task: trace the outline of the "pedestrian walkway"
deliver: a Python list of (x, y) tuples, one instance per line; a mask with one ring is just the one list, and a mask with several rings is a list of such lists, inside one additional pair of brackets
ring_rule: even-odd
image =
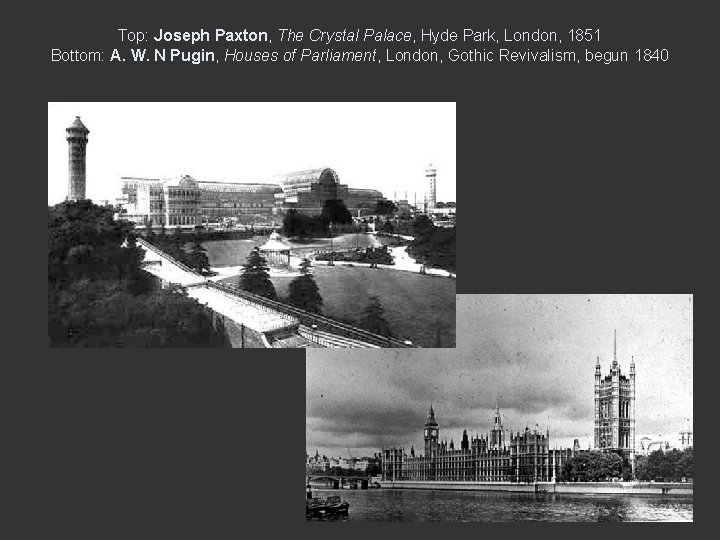
[(215, 311), (260, 333), (273, 332), (284, 330), (296, 329), (299, 325), (299, 321), (293, 317), (273, 311), (218, 289), (201, 286), (188, 288), (188, 295), (196, 299), (202, 304), (206, 305)]
[[(188, 296), (237, 324), (256, 332), (266, 347), (283, 348), (326, 347), (378, 347), (375, 343), (379, 342), (384, 346), (408, 346), (408, 343), (383, 337), (283, 303), (271, 300), (216, 282), (226, 276), (205, 277), (142, 239), (137, 239), (145, 254), (143, 265), (144, 270), (158, 277), (165, 282), (181, 285), (186, 289)], [(327, 330), (337, 330), (337, 335)], [(301, 322), (306, 326), (300, 331)], [(319, 330), (319, 324), (324, 330)]]

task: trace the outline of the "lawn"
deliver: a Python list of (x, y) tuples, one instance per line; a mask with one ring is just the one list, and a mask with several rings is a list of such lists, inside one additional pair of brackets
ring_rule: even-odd
[[(203, 242), (203, 245), (207, 251), (211, 266), (221, 267), (226, 266), (236, 266), (244, 264), (249, 253), (255, 246), (261, 246), (267, 241), (267, 237), (257, 236), (250, 239), (216, 240)], [(373, 246), (373, 239), (370, 235), (362, 234), (347, 234), (332, 238), (333, 250), (348, 249), (358, 247), (363, 248)], [(325, 238), (311, 240), (305, 243), (293, 242), (288, 242), (291, 248), (291, 254), (298, 256), (318, 251), (330, 251), (330, 238)]]
[[(380, 301), (393, 331), (398, 338), (410, 340), (425, 347), (434, 347), (436, 343), (437, 327), (441, 328), (441, 342), (443, 347), (455, 347), (455, 280), (389, 269), (375, 269), (339, 266), (332, 267), (318, 266), (313, 269), (324, 302), (323, 313), (329, 316), (352, 322), (356, 320), (368, 303), (369, 296), (376, 296)], [(221, 240), (203, 243), (208, 251), (211, 266), (235, 266), (243, 264), (251, 248), (264, 244), (266, 237), (257, 237), (247, 240)], [(349, 234), (333, 239), (335, 249), (355, 247), (356, 240), (361, 247), (372, 245), (372, 238), (366, 235)], [(329, 239), (317, 239), (307, 244), (292, 245), (292, 253), (329, 250)], [(293, 277), (272, 277), (277, 293), (282, 297), (287, 296), (287, 287)]]
[[(385, 316), (397, 338), (410, 340), (425, 347), (435, 347), (437, 328), (441, 328), (441, 342), (443, 347), (455, 347), (455, 280), (387, 269), (374, 269), (359, 267), (314, 267), (314, 274), (324, 301), (323, 313), (344, 320), (355, 321), (367, 304), (369, 296), (377, 296), (385, 311)], [(273, 282), (279, 295), (287, 295), (287, 287), (292, 278), (286, 277), (272, 277)]]

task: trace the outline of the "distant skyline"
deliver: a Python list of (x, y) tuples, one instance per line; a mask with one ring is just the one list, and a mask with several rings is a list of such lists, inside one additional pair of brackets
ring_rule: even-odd
[(636, 440), (662, 435), (673, 444), (687, 417), (693, 424), (693, 295), (457, 295), (457, 349), (372, 350), (335, 352), (308, 350), (306, 365), (306, 451), (330, 455), (370, 455), (388, 444), (422, 451), (422, 429), (428, 408), (432, 402), (440, 428), (440, 439), (452, 439), (458, 445), (465, 427), (470, 435), (485, 434), (490, 430), (497, 398), (506, 430), (550, 429), (551, 446), (570, 447), (576, 437), (583, 449), (594, 445), (594, 367), (599, 355), (603, 376), (608, 374), (613, 358), (613, 332), (617, 328), (617, 356), (623, 373), (628, 374), (632, 355), (636, 365)]
[(428, 189), (423, 170), (431, 163), (437, 168), (437, 201), (456, 201), (456, 103), (266, 103), (132, 103), (48, 103), (48, 204), (56, 204), (66, 198), (68, 179), (68, 148), (64, 131), (78, 115), (90, 131), (87, 149), (87, 172), (86, 195), (93, 200), (114, 200), (120, 196), (120, 176), (170, 178), (188, 174), (199, 180), (238, 182), (275, 182), (277, 175), (311, 168), (328, 167), (335, 169), (341, 182), (352, 187), (380, 189), (387, 198), (408, 196), (412, 203), (415, 192), (420, 203)]

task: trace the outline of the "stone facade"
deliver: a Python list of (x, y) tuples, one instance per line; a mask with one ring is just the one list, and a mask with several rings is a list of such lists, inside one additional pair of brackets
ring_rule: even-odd
[(459, 447), (455, 448), (454, 441), (440, 441), (438, 423), (431, 405), (424, 428), (424, 455), (416, 456), (412, 446), (409, 455), (401, 447), (387, 447), (382, 450), (382, 478), (386, 481), (431, 481), (504, 482), (527, 483), (553, 480), (566, 460), (575, 455), (575, 449), (549, 449), (549, 429), (544, 433), (526, 428), (524, 432), (510, 433), (510, 440), (506, 441), (499, 410), (496, 406), (493, 428), (486, 436), (469, 437), (465, 429)]
[(617, 360), (617, 342), (615, 338), (614, 356), (609, 375), (602, 377), (599, 356), (595, 368), (595, 410), (594, 443), (595, 448), (599, 450), (615, 452), (630, 461), (634, 471), (635, 445), (635, 367), (634, 358), (631, 359), (629, 376), (622, 374), (620, 366)]

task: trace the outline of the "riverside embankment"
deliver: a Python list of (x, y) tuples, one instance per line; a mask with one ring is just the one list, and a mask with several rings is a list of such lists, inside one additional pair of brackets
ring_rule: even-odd
[(674, 495), (693, 496), (693, 483), (653, 482), (539, 482), (526, 484), (503, 482), (476, 482), (442, 481), (379, 481), (382, 488), (411, 489), (494, 491), (536, 493), (578, 494), (649, 495)]

